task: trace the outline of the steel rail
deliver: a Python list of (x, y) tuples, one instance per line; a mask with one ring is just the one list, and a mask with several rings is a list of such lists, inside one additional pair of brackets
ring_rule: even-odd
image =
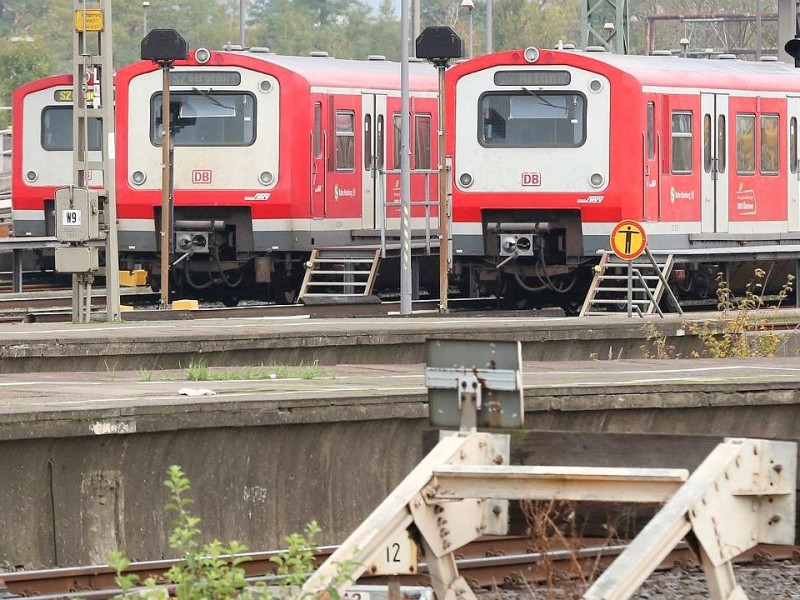
[[(477, 541), (465, 547), (456, 560), (459, 571), (473, 588), (514, 586), (546, 582), (556, 574), (556, 579), (573, 582), (578, 578), (591, 579), (595, 572), (606, 567), (627, 547), (623, 544), (608, 545), (601, 540), (580, 540), (575, 548), (562, 548), (543, 552), (533, 551), (530, 538), (490, 538)], [(114, 581), (115, 573), (109, 566), (96, 566), (13, 572), (0, 575), (0, 598), (19, 596), (39, 600), (69, 599), (102, 600), (112, 597), (120, 592)], [(758, 546), (738, 557), (737, 563), (766, 563), (799, 558), (800, 546)], [(271, 559), (281, 552), (250, 552), (249, 560), (242, 565), (250, 582), (264, 581), (273, 583), (277, 580), (271, 575), (276, 565)], [(125, 573), (138, 575), (142, 579), (153, 577), (158, 581), (164, 581), (164, 573), (179, 561), (176, 559), (132, 563)], [(428, 585), (427, 566), (422, 561), (416, 575), (384, 576), (364, 576), (359, 580), (359, 584), (379, 584), (396, 581), (403, 585)], [(661, 569), (682, 568), (697, 564), (695, 557), (685, 545), (680, 545), (661, 564)], [(319, 565), (335, 550), (335, 545), (318, 548), (315, 559)]]

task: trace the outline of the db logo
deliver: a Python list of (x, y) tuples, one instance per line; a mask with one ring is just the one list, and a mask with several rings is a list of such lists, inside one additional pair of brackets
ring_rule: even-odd
[(210, 184), (212, 181), (212, 170), (192, 170), (192, 184)]
[(522, 172), (522, 186), (541, 186), (541, 173), (535, 172)]

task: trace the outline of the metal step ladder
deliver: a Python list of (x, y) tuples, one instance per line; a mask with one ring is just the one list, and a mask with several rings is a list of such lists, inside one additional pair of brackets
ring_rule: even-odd
[[(607, 315), (628, 310), (628, 275), (629, 261), (618, 258), (612, 251), (604, 251), (599, 263), (595, 268), (595, 273), (579, 316), (600, 315)], [(641, 316), (661, 312), (658, 305), (667, 287), (666, 283), (674, 265), (674, 255), (665, 255), (657, 260), (649, 252), (629, 263), (632, 270), (631, 311)]]
[(380, 302), (372, 293), (380, 262), (381, 247), (369, 246), (359, 247), (322, 247), (314, 248), (306, 265), (305, 276), (298, 297), (300, 302), (307, 304), (325, 304), (371, 302)]

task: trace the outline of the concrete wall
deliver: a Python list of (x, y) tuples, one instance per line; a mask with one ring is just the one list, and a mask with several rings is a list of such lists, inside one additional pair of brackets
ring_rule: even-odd
[(422, 458), (422, 422), (395, 420), (242, 428), (197, 429), (157, 434), (112, 435), (89, 438), (69, 438), (0, 442), (0, 470), (3, 474), (0, 497), (0, 561), (28, 567), (66, 566), (106, 562), (108, 551), (122, 549), (135, 560), (158, 559), (170, 555), (167, 538), (172, 516), (164, 510), (169, 491), (162, 485), (169, 465), (180, 464), (192, 481), (193, 512), (202, 518), (201, 529), (206, 539), (240, 540), (256, 551), (285, 547), (283, 536), (301, 531), (307, 522), (316, 518), (325, 532), (318, 541), (325, 544), (342, 541)]
[[(377, 318), (368, 328), (364, 323), (348, 328), (346, 318), (336, 330), (326, 323), (311, 320), (290, 330), (252, 320), (245, 331), (241, 326), (202, 328), (203, 321), (187, 322), (186, 327), (138, 328), (133, 324), (122, 324), (112, 329), (73, 335), (65, 325), (54, 326), (42, 324), (50, 331), (64, 326), (64, 334), (37, 335), (35, 328), (28, 338), (22, 330), (0, 340), (0, 374), (63, 371), (126, 371), (186, 368), (191, 362), (202, 362), (208, 366), (234, 366), (268, 364), (419, 364), (425, 361), (427, 339), (464, 339), (480, 341), (516, 340), (521, 341), (524, 361), (567, 361), (645, 358), (657, 355), (652, 332), (660, 331), (672, 348), (671, 357), (691, 357), (693, 352), (703, 354), (704, 346), (690, 330), (691, 321), (672, 315), (663, 321), (646, 323), (638, 319), (625, 320), (609, 318), (559, 320), (556, 324), (547, 320), (496, 322), (487, 317), (485, 328), (476, 328), (474, 319), (457, 320), (410, 319), (399, 324)], [(779, 356), (798, 356), (800, 337), (791, 329), (778, 351)], [(787, 316), (794, 328), (800, 313), (785, 311)]]
[[(180, 464), (191, 479), (195, 514), (201, 517), (205, 539), (239, 540), (255, 551), (284, 547), (283, 536), (300, 530), (312, 518), (320, 522), (324, 532), (318, 543), (340, 543), (414, 467), (437, 437), (425, 418), (400, 416), (375, 420), (343, 419), (325, 422), (325, 400), (320, 400), (316, 423), (279, 423), (197, 428), (87, 437), (44, 437), (0, 442), (0, 472), (4, 473), (0, 498), (0, 561), (28, 567), (68, 566), (104, 562), (109, 551), (119, 548), (138, 561), (172, 556), (166, 542), (171, 516), (163, 509), (169, 495), (163, 485), (168, 465)], [(800, 414), (794, 389), (763, 385), (688, 394), (681, 386), (660, 390), (532, 392), (526, 396), (528, 430), (512, 434), (512, 461), (517, 464), (563, 464), (695, 468), (716, 442), (716, 437), (741, 436), (797, 440), (800, 436)]]

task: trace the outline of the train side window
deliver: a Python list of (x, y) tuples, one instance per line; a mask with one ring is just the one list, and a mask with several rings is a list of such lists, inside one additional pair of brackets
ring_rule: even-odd
[(392, 169), (401, 169), (401, 116), (398, 112), (393, 115), (393, 158)]
[(727, 138), (726, 119), (725, 115), (718, 115), (717, 132), (717, 169), (719, 173), (725, 173), (727, 161)]
[(650, 160), (654, 159), (655, 155), (655, 102), (648, 102), (647, 105), (647, 116), (646, 114), (647, 122), (646, 141), (647, 147), (647, 158)]
[(336, 111), (335, 120), (336, 145), (335, 156), (335, 165), (336, 171), (355, 171), (355, 115), (353, 111)]
[(364, 120), (364, 130), (363, 134), (364, 144), (364, 169), (368, 171), (371, 170), (372, 166), (373, 153), (372, 148), (373, 135), (372, 126), (372, 114), (366, 114)]
[[(41, 120), (41, 144), (43, 149), (50, 151), (73, 151), (73, 108), (69, 106), (55, 106), (46, 108), (42, 111)], [(88, 130), (87, 149), (91, 151), (101, 151), (102, 129), (99, 118), (89, 118), (88, 123)]]
[(779, 153), (779, 120), (778, 115), (761, 115), (760, 120), (760, 171), (763, 174), (776, 175), (779, 173), (780, 160)]
[(797, 120), (796, 116), (790, 119), (789, 135), (790, 169), (791, 173), (797, 173), (798, 169), (798, 143)]
[(322, 157), (322, 106), (320, 102), (316, 102), (314, 106), (313, 143), (313, 149), (314, 157), (318, 159)]
[(692, 173), (692, 149), (693, 139), (692, 116), (692, 112), (684, 112), (676, 111), (671, 114), (671, 125), (672, 147), (671, 162), (673, 174), (688, 174)]
[(376, 167), (383, 170), (384, 166), (385, 133), (384, 122), (384, 115), (378, 114), (376, 122), (377, 129), (376, 142), (377, 146), (376, 151), (377, 163)]
[(751, 175), (755, 174), (755, 115), (751, 114), (736, 114), (736, 166), (737, 174), (742, 175)]
[(415, 115), (415, 127), (414, 164), (413, 168), (418, 169), (431, 169), (431, 115)]
[(711, 172), (712, 162), (712, 133), (711, 128), (712, 120), (710, 114), (704, 114), (703, 135), (703, 154), (704, 170), (707, 174)]

